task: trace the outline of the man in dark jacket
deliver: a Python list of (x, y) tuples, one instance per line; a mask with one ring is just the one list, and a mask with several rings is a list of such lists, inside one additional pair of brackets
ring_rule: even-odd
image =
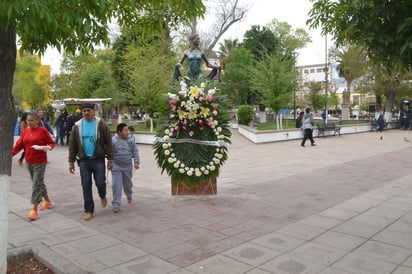
[(75, 170), (75, 161), (77, 160), (79, 166), (82, 186), (83, 190), (84, 206), (84, 220), (89, 220), (93, 217), (94, 211), (94, 205), (92, 187), (92, 174), (101, 200), (101, 206), (105, 208), (107, 204), (106, 191), (106, 175), (105, 158), (108, 160), (107, 165), (108, 170), (112, 170), (113, 152), (112, 140), (110, 131), (106, 124), (99, 118), (95, 116), (94, 104), (88, 103), (83, 103), (81, 107), (83, 118), (76, 122), (73, 126), (71, 130), (69, 146), (69, 172), (74, 174)]

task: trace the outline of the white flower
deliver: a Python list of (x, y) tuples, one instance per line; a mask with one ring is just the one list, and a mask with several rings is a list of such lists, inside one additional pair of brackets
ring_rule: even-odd
[(215, 88), (208, 90), (208, 96), (211, 96), (215, 94), (216, 90)]
[(172, 163), (176, 161), (176, 159), (171, 157), (169, 157), (168, 160), (169, 163)]
[(180, 168), (179, 171), (179, 173), (184, 174), (185, 172), (186, 171), (182, 168)]
[(211, 167), (210, 165), (210, 170), (213, 171), (217, 168), (213, 165)]
[(206, 169), (204, 172), (205, 175), (208, 175), (209, 173), (208, 169), (207, 171)]
[(193, 171), (191, 170), (189, 170), (185, 173), (189, 176), (192, 176), (193, 175)]
[(168, 149), (168, 147), (169, 147), (167, 143), (163, 143), (162, 146), (163, 149)]
[(167, 135), (166, 135), (162, 138), (166, 141), (167, 141), (171, 138)]
[(195, 173), (196, 176), (199, 177), (202, 175), (202, 174), (200, 170), (196, 170)]
[(179, 168), (179, 164), (180, 163), (176, 162), (173, 164), (174, 168)]
[(164, 153), (167, 157), (168, 156), (170, 155), (170, 150), (165, 150)]

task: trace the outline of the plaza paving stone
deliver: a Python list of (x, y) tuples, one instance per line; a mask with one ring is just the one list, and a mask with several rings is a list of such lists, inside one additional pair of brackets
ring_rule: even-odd
[(45, 179), (50, 197), (54, 204), (51, 208), (40, 212), (37, 220), (29, 222), (26, 218), (30, 207), (31, 183), (27, 170), (17, 165), (17, 156), (13, 158), (12, 179), (9, 200), (9, 215), (8, 248), (10, 253), (32, 247), (38, 256), (56, 266), (56, 273), (214, 273), (252, 273), (298, 273), (343, 274), (412, 273), (412, 142), (404, 142), (404, 137), (412, 140), (412, 131), (391, 130), (380, 133), (372, 132), (315, 139), (317, 146), (301, 147), (299, 140), (259, 144), (253, 144), (234, 131), (227, 162), (223, 167), (218, 178), (218, 194), (214, 196), (170, 196), (171, 183), (169, 177), (160, 174), (150, 145), (139, 145), (141, 161), (140, 169), (134, 173), (134, 189), (133, 202), (128, 204), (124, 196), (120, 212), (115, 214), (111, 210), (112, 188), (111, 174), (108, 173), (107, 197), (109, 202), (107, 208), (101, 208), (97, 192), (94, 186), (95, 210), (94, 219), (83, 221), (83, 203), (79, 172), (70, 175), (67, 161), (68, 151), (67, 146), (58, 146), (48, 154), (50, 163), (47, 167)]

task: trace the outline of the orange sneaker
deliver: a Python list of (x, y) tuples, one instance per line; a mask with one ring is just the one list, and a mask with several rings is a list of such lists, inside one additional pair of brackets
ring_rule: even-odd
[(31, 209), (28, 216), (28, 219), (33, 220), (37, 219), (38, 215), (37, 211), (33, 209)]
[(51, 205), (52, 207), (52, 203), (50, 199), (49, 201), (43, 200), (41, 204), (40, 210), (42, 211), (50, 207)]

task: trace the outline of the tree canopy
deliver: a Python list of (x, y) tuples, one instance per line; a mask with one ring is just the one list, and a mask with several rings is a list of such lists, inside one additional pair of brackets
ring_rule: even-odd
[(381, 63), (387, 68), (400, 68), (408, 70), (412, 65), (412, 1), (408, 0), (399, 0), (395, 1), (381, 0), (365, 0), (361, 1), (357, 0), (333, 1), (325, 0), (311, 0), (313, 3), (313, 7), (309, 14), (310, 18), (307, 23), (313, 28), (321, 27), (324, 35), (332, 35), (335, 41), (337, 46), (349, 43), (363, 47), (368, 53), (370, 59), (376, 63)]

